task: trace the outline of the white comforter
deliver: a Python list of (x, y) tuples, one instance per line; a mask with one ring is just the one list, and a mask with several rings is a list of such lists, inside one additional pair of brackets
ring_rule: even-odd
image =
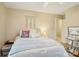
[(20, 38), (16, 39), (16, 40), (13, 45), (10, 51), (8, 56), (17, 57), (68, 57), (68, 55), (63, 46), (59, 43), (51, 39), (47, 38)]

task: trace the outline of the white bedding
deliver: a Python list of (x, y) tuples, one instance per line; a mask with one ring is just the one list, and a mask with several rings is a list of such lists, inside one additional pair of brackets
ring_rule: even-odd
[(59, 43), (51, 39), (47, 38), (40, 37), (42, 38), (20, 38), (16, 39), (16, 40), (13, 45), (10, 51), (8, 56), (17, 57), (68, 57), (68, 55), (63, 46)]

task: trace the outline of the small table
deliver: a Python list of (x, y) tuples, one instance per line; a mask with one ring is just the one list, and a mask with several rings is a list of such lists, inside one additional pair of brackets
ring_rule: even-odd
[(12, 46), (13, 42), (11, 42), (7, 41), (4, 45), (1, 50), (1, 56), (7, 56)]

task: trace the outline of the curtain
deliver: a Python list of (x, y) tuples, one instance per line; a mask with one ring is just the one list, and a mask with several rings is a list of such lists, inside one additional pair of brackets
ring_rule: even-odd
[(36, 27), (36, 17), (34, 16), (25, 16), (26, 23), (26, 27), (29, 28), (35, 29)]

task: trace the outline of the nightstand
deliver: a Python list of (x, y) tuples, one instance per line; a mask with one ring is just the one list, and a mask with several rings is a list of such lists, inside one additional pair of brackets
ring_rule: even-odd
[(1, 50), (1, 56), (7, 56), (12, 46), (13, 42), (11, 42), (7, 41), (3, 46)]

